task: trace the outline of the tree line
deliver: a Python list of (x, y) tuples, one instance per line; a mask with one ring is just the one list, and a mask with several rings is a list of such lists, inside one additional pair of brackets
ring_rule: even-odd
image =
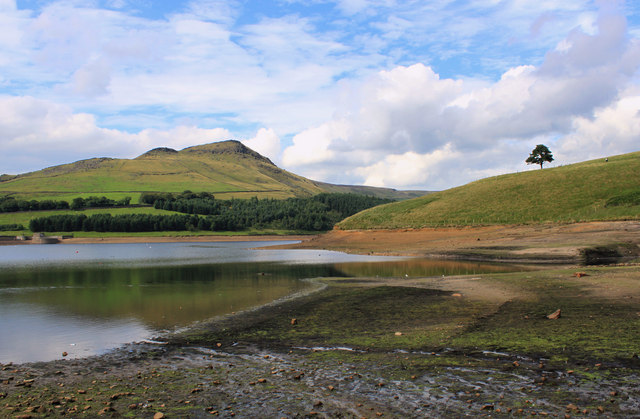
[(108, 198), (104, 196), (100, 197), (95, 196), (91, 196), (86, 198), (78, 197), (73, 199), (69, 207), (73, 210), (79, 210), (87, 208), (99, 208), (118, 207), (122, 207), (130, 205), (131, 197), (126, 197), (120, 200), (113, 200)]
[(56, 201), (52, 200), (44, 200), (40, 201), (34, 200), (23, 200), (8, 196), (2, 196), (0, 199), (0, 212), (38, 211), (47, 210), (63, 210), (65, 209), (80, 210), (87, 208), (102, 208), (128, 206), (132, 198), (126, 197), (120, 200), (112, 200), (104, 196), (100, 197), (96, 196), (92, 196), (85, 198), (80, 197), (73, 199), (71, 203), (63, 200)]
[(29, 223), (29, 229), (34, 232), (73, 231), (122, 232), (180, 231), (187, 230), (193, 230), (198, 223), (198, 216), (180, 215), (123, 214), (113, 216), (109, 214), (96, 214), (89, 216), (82, 214), (63, 214), (31, 219)]
[(307, 198), (291, 198), (283, 200), (253, 198), (246, 200), (237, 199), (225, 200), (217, 200), (213, 195), (206, 193), (196, 194), (186, 191), (181, 194), (144, 194), (141, 198), (142, 202), (148, 203), (152, 200), (155, 208), (185, 213), (185, 215), (124, 214), (113, 216), (109, 214), (97, 214), (89, 216), (82, 214), (57, 215), (32, 219), (28, 227), (34, 232), (51, 231), (143, 232), (154, 231), (239, 231), (251, 228), (309, 231), (325, 231), (331, 229), (339, 221), (362, 210), (381, 204), (391, 202), (391, 200), (355, 194), (334, 194), (326, 193)]
[(21, 224), (0, 224), (0, 231), (15, 231), (24, 230), (24, 226)]
[[(325, 193), (305, 198), (290, 198), (282, 200), (274, 199), (259, 199), (255, 197), (248, 199), (217, 200), (213, 195), (205, 192), (196, 194), (188, 191), (176, 196), (170, 194), (156, 195), (153, 204), (154, 208), (190, 214), (209, 215), (212, 227), (205, 224), (204, 230), (240, 230), (248, 227), (321, 231), (329, 230), (338, 222), (347, 217), (368, 208), (393, 201), (387, 199), (355, 194), (333, 193)], [(149, 197), (143, 196), (144, 203), (150, 201)]]
[(44, 200), (40, 201), (34, 200), (21, 200), (6, 196), (2, 196), (0, 199), (0, 212), (36, 211), (43, 210), (70, 209), (70, 204), (66, 201), (62, 201)]

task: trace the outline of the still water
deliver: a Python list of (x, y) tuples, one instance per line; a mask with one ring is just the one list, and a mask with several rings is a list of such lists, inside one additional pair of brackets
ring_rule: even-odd
[(269, 242), (154, 243), (148, 244), (25, 245), (0, 247), (0, 363), (57, 360), (67, 351), (69, 358), (99, 354), (129, 342), (144, 340), (212, 317), (259, 306), (306, 290), (313, 285), (301, 279), (321, 277), (364, 276), (421, 276), (482, 273), (506, 268), (481, 264), (353, 255), (330, 251), (306, 250), (255, 249), (264, 246), (291, 242)]

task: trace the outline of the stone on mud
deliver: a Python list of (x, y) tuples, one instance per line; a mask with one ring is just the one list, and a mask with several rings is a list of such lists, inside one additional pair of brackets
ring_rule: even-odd
[(561, 316), (561, 309), (558, 309), (552, 313), (548, 315), (547, 316), (548, 319), (559, 319)]

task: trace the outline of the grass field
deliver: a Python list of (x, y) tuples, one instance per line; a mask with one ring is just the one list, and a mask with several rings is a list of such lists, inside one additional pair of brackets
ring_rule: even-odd
[[(640, 201), (636, 202), (634, 197), (640, 196), (640, 152), (611, 157), (608, 162), (601, 159), (565, 166), (505, 175), (484, 179), (459, 187), (431, 194), (418, 198), (377, 207), (352, 216), (339, 224), (342, 229), (400, 228), (413, 228), (464, 225), (515, 224), (550, 222), (574, 222), (604, 220), (629, 220), (640, 219)], [(606, 205), (612, 198), (626, 203), (618, 206)]]

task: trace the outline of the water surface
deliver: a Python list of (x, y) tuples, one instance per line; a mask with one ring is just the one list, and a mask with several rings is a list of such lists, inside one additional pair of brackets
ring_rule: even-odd
[(359, 276), (403, 277), (482, 273), (506, 268), (483, 264), (355, 255), (323, 250), (256, 249), (267, 245), (288, 243), (283, 241), (268, 242), (237, 242), (128, 244), (38, 245), (0, 246), (0, 362), (24, 362), (59, 359), (65, 351), (70, 358), (99, 354), (129, 342), (151, 339), (159, 334), (217, 316), (252, 308), (307, 290), (311, 285), (304, 278)]

